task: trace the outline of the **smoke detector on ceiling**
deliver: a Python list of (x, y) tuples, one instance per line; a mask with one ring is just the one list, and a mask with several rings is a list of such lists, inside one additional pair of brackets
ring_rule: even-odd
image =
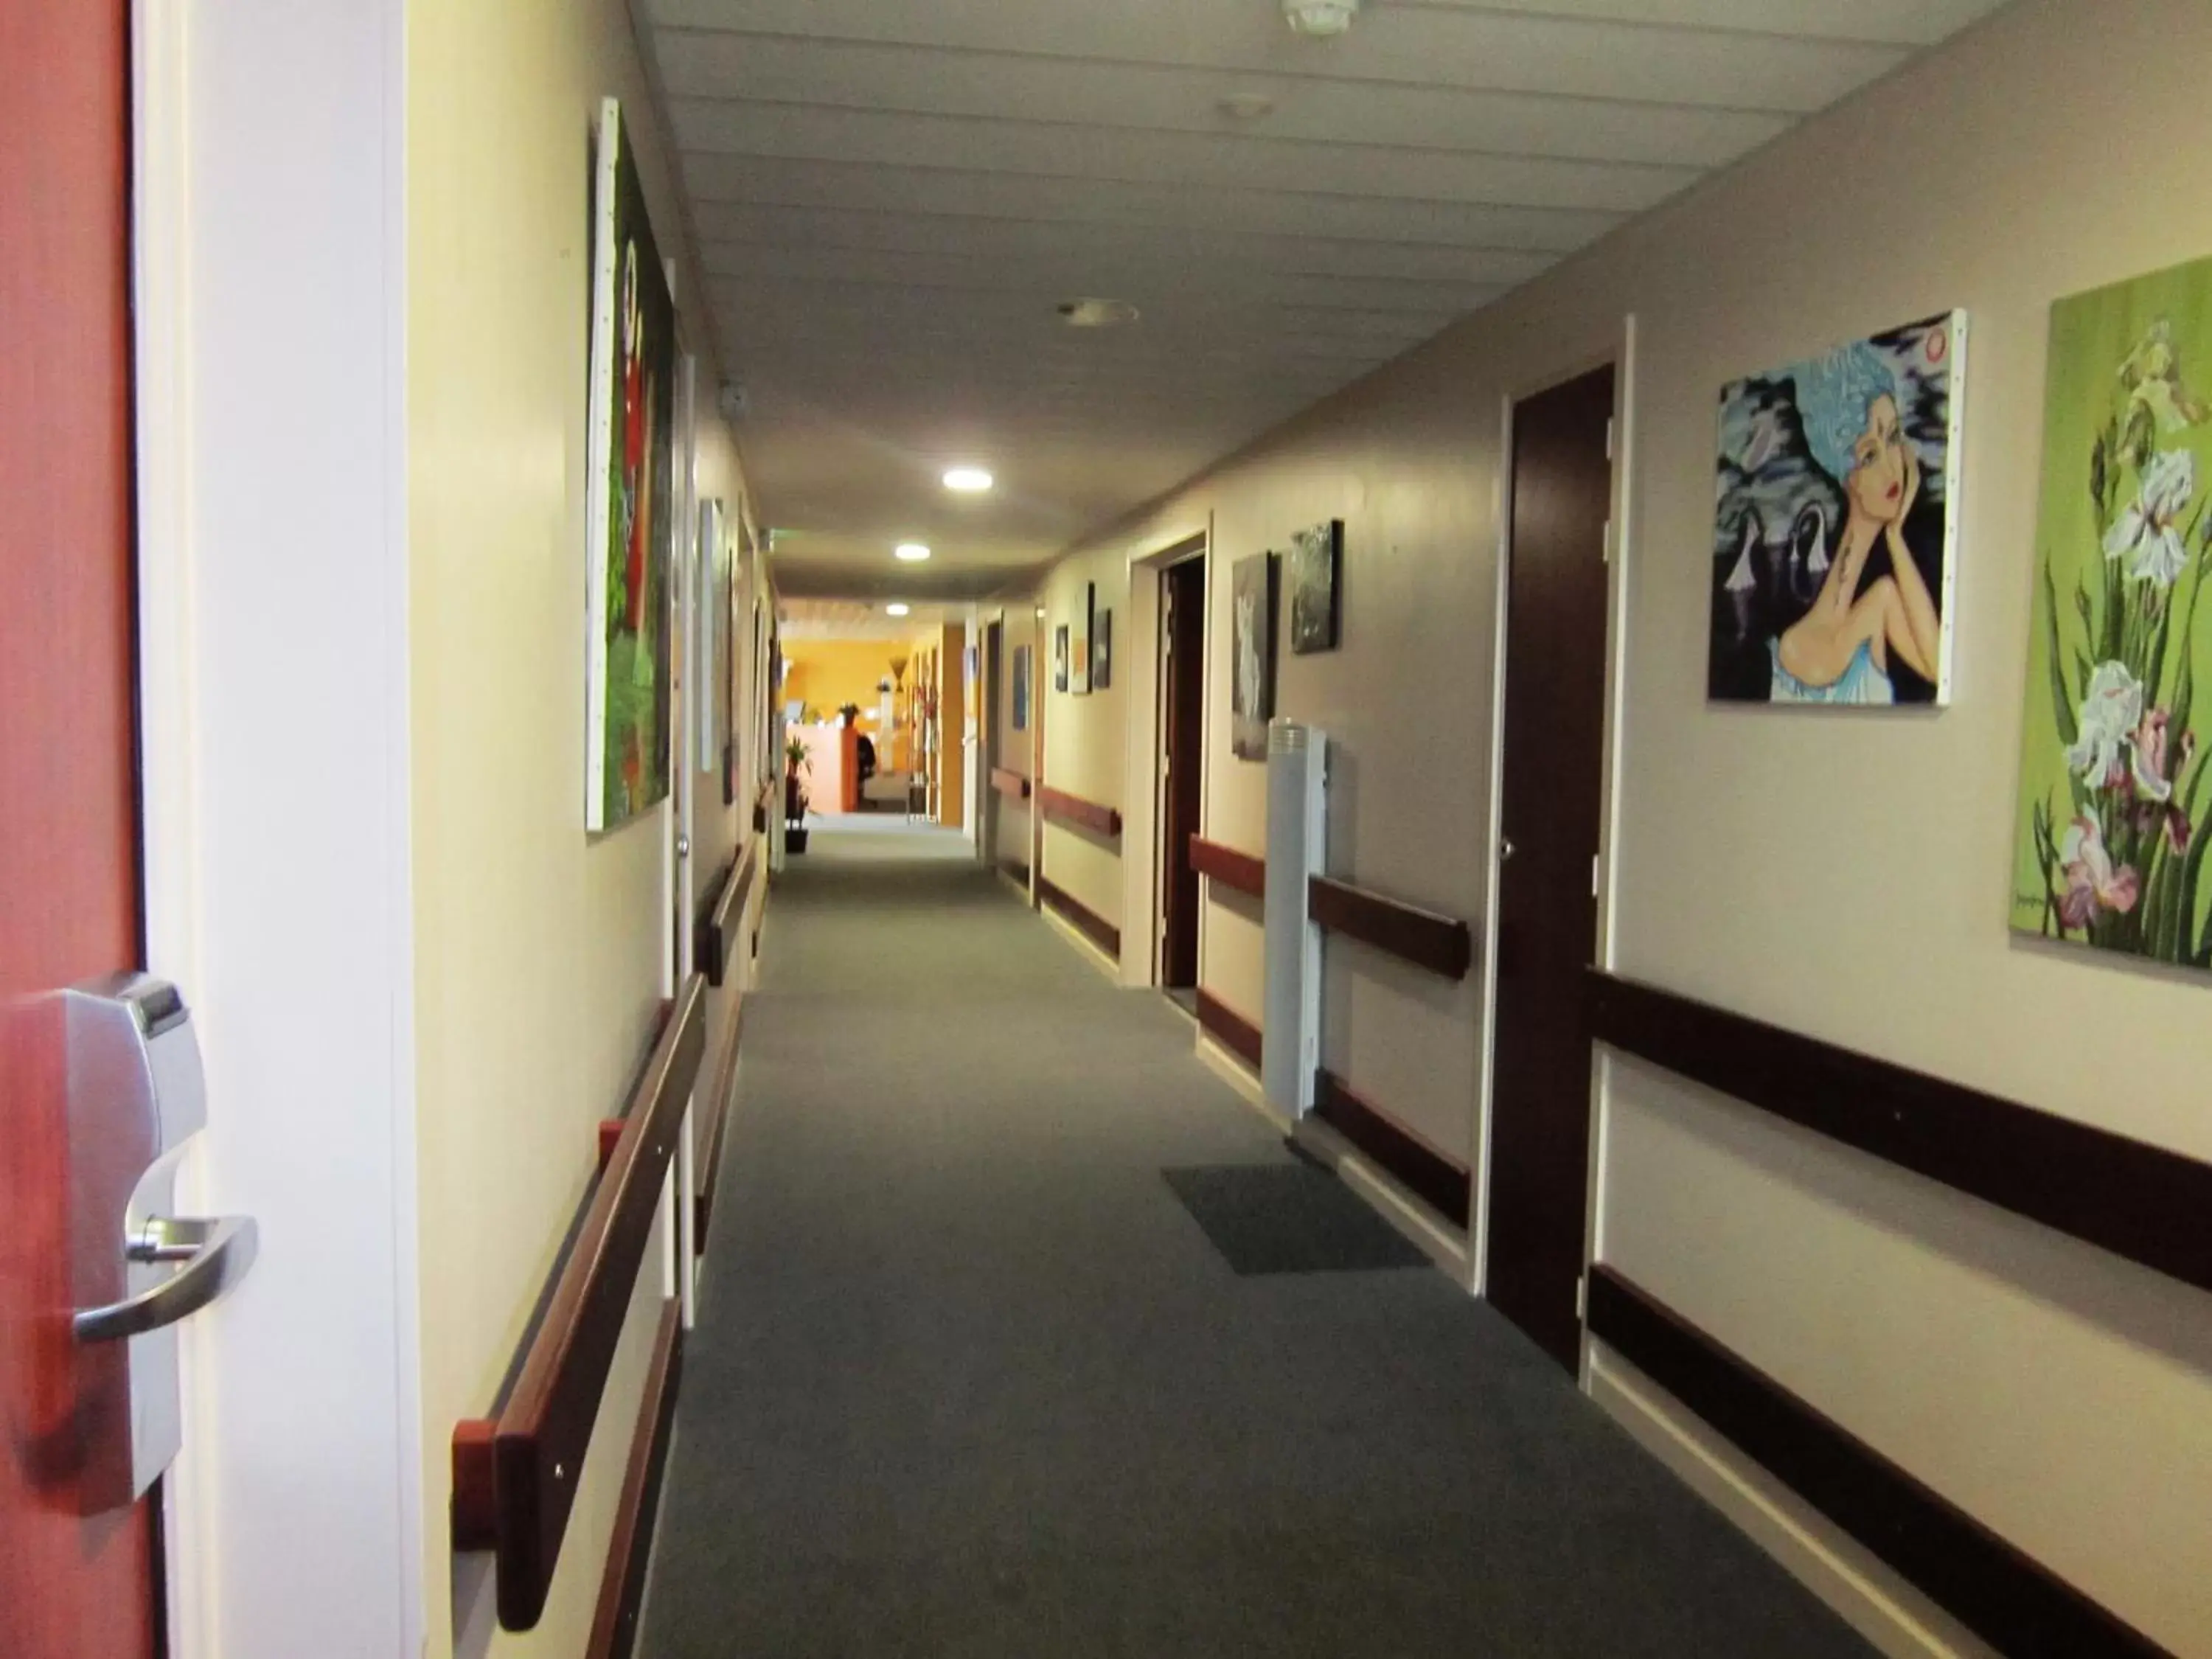
[(1360, 7), (1360, 0), (1283, 0), (1285, 14), (1293, 32), (1310, 36), (1329, 37), (1346, 33)]

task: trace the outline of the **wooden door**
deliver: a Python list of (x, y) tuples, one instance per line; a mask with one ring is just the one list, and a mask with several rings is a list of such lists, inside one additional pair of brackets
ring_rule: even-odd
[(81, 1428), (94, 1401), (118, 1387), (125, 1344), (77, 1347), (69, 1332), (70, 1172), (54, 1006), (40, 994), (141, 963), (136, 760), (129, 208), (131, 111), (128, 8), (123, 0), (0, 0), (0, 62), (9, 65), (9, 134), (0, 156), (0, 310), (8, 327), (0, 401), (0, 1644), (13, 1659), (143, 1659), (157, 1644), (155, 1501), (87, 1516), (84, 1485), (94, 1452)]
[(1191, 860), (1190, 840), (1201, 828), (1204, 667), (1203, 659), (1206, 561), (1194, 557), (1167, 568), (1162, 585), (1163, 805), (1164, 843), (1161, 849), (1163, 935), (1161, 985), (1167, 989), (1195, 988), (1199, 974), (1200, 878)]
[(981, 663), (982, 682), (980, 690), (980, 766), (983, 787), (976, 793), (981, 813), (977, 838), (980, 860), (988, 870), (997, 867), (1001, 797), (996, 792), (995, 775), (1005, 765), (1002, 758), (1006, 695), (1004, 665), (1004, 621), (995, 620), (986, 624)]
[(1613, 403), (1614, 372), (1608, 367), (1518, 404), (1514, 414), (1495, 1051), (1487, 1255), (1489, 1299), (1570, 1370), (1579, 1368), (1577, 1284), (1584, 1265), (1591, 1060), (1583, 984), (1596, 947), (1595, 873), (1602, 797), (1607, 579), (1605, 542), (1612, 485), (1607, 435)]

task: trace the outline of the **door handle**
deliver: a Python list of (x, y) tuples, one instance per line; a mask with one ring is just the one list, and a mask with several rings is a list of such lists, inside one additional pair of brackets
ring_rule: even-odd
[(125, 1242), (125, 1259), (138, 1264), (180, 1263), (179, 1270), (155, 1286), (120, 1302), (75, 1312), (71, 1329), (77, 1342), (88, 1344), (112, 1341), (147, 1334), (173, 1324), (209, 1305), (242, 1279), (252, 1264), (258, 1250), (258, 1224), (248, 1217), (206, 1218), (154, 1217)]
[(1511, 860), (1516, 851), (1515, 844), (1510, 838), (1501, 837), (1498, 852), (1499, 862), (1502, 864)]

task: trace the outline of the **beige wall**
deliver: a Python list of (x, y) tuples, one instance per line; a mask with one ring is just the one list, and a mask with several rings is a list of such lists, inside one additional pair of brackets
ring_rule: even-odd
[[(620, 1105), (657, 1025), (670, 924), (662, 893), (668, 822), (653, 812), (598, 839), (584, 831), (585, 692), (581, 641), (591, 138), (601, 96), (620, 97), (663, 252), (681, 250), (683, 233), (622, 0), (419, 0), (407, 15), (409, 510), (420, 1201), (423, 1537), (430, 1652), (582, 1652), (662, 1284), (658, 1252), (648, 1257), (544, 1623), (526, 1638), (495, 1632), (483, 1557), (454, 1565), (445, 1521), (451, 1425), (487, 1411), (592, 1169), (596, 1122)], [(739, 816), (702, 775), (696, 830), (706, 876), (734, 843)], [(702, 443), (699, 490), (736, 507), (742, 492), (728, 440), (717, 431)], [(677, 283), (679, 312), (699, 288), (687, 264)], [(713, 371), (701, 380), (711, 424)]]
[[(1043, 779), (1052, 787), (1105, 806), (1124, 807), (1126, 757), (1123, 713), (1126, 680), (1117, 659), (1114, 687), (1084, 696), (1054, 690), (1054, 639), (1060, 626), (1079, 623), (1088, 583), (1096, 583), (1096, 607), (1115, 611), (1117, 628), (1127, 624), (1128, 586), (1127, 566), (1117, 550), (1107, 549), (1063, 562), (1051, 571), (1039, 590), (1037, 602), (1047, 612), (1037, 623), (1035, 696), (1046, 703)], [(1042, 874), (1107, 921), (1120, 926), (1123, 916), (1121, 861), (1115, 843), (1049, 822), (1044, 829)], [(1115, 657), (1126, 657), (1126, 648), (1117, 635)]]
[[(2200, 1158), (2212, 1158), (2203, 1083), (2212, 1053), (2205, 981), (2012, 939), (2006, 919), (2048, 307), (2056, 297), (2206, 252), (2212, 185), (2212, 9), (2197, 0), (2029, 0), (1345, 392), (1082, 554), (1044, 590), (1057, 611), (1073, 569), (1139, 553), (1206, 512), (1216, 526), (1208, 834), (1258, 848), (1262, 769), (1227, 757), (1224, 654), (1228, 564), (1323, 516), (1346, 520), (1343, 650), (1282, 663), (1279, 710), (1326, 727), (1334, 740), (1333, 864), (1363, 881), (1482, 921), (1487, 915), (1502, 401), (1623, 350), (1628, 328), (1625, 602), (1611, 915), (1620, 970)], [(1856, 1433), (2179, 1652), (2212, 1651), (2212, 1301), (1632, 1066), (1613, 1066), (1602, 1087), (1601, 1254)], [(1715, 397), (1729, 377), (1954, 305), (1973, 313), (1958, 570), (1955, 703), (1945, 712), (1841, 719), (1711, 706), (1704, 697)], [(1479, 1158), (1485, 987), (1442, 991), (1335, 947), (1328, 988), (1329, 1063), (1432, 1139)], [(1233, 1005), (1257, 1010), (1259, 963), (1243, 922), (1209, 907), (1206, 977)], [(1121, 711), (1058, 699), (1052, 750), (1069, 787), (1121, 732)]]

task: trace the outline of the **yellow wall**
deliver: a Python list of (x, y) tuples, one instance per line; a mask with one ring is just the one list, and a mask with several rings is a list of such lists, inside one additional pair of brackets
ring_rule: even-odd
[[(882, 698), (878, 682), (890, 677), (892, 658), (917, 656), (917, 648), (912, 641), (877, 640), (786, 639), (782, 647), (787, 671), (778, 703), (801, 699), (827, 720), (834, 720), (838, 708), (848, 702), (858, 704), (862, 711), (861, 729), (873, 735), (878, 722), (867, 718), (880, 708)], [(910, 662), (904, 684), (913, 686)]]
[[(669, 821), (651, 811), (601, 838), (585, 834), (584, 547), (591, 137), (603, 94), (621, 98), (662, 252), (683, 255), (682, 229), (623, 0), (413, 0), (407, 13), (408, 469), (416, 1101), (420, 1196), (422, 1496), (428, 1653), (576, 1655), (585, 1649), (661, 1292), (658, 1247), (647, 1256), (542, 1625), (524, 1637), (495, 1630), (486, 1557), (453, 1558), (447, 1521), (452, 1424), (487, 1411), (592, 1170), (597, 1122), (621, 1103), (658, 1023), (671, 906), (663, 896)], [(708, 364), (700, 490), (734, 506), (742, 492), (727, 435), (711, 428), (713, 368)], [(742, 809), (723, 809), (718, 789), (702, 799), (701, 844), (707, 858), (726, 854)], [(680, 309), (704, 289), (687, 260), (677, 285)]]
[[(2007, 919), (2049, 307), (2057, 297), (2206, 253), (2212, 155), (2203, 65), (2212, 61), (2212, 9), (2199, 0), (2026, 0), (1292, 422), (1246, 453), (1086, 548), (1042, 588), (1056, 623), (1083, 567), (1103, 571), (1213, 524), (1206, 833), (1259, 848), (1265, 769), (1227, 754), (1227, 568), (1322, 517), (1346, 520), (1342, 649), (1280, 660), (1278, 710), (1331, 736), (1334, 860), (1348, 875), (1482, 922), (1492, 915), (1490, 835), (1504, 402), (1624, 351), (1624, 593), (1611, 918), (1620, 970), (2200, 1158), (2212, 1158), (2205, 980), (2014, 939)], [(1600, 1091), (1600, 1254), (1852, 1431), (2178, 1652), (2212, 1654), (2212, 1312), (2203, 1297), (1634, 1066), (1611, 1065)], [(1954, 305), (1972, 313), (1956, 596), (1955, 701), (1944, 712), (1836, 718), (1711, 705), (1705, 697), (1716, 395), (1729, 378)], [(1326, 1054), (1364, 1092), (1480, 1168), (1487, 994), (1482, 973), (1446, 988), (1341, 951), (1329, 953)], [(1125, 716), (1111, 699), (1051, 696), (1048, 775), (1085, 793), (1109, 789)], [(1233, 1006), (1261, 1006), (1249, 923), (1209, 904), (1205, 976)], [(1055, 836), (1047, 866), (1098, 908), (1110, 890)]]

